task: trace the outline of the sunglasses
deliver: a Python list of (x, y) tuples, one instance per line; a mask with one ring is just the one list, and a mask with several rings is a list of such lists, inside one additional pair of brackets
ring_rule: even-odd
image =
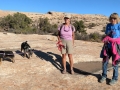
[(66, 32), (70, 31), (70, 26), (69, 29), (65, 29), (65, 25), (64, 28), (65, 33)]
[(116, 18), (110, 18), (111, 21), (113, 19), (116, 20)]

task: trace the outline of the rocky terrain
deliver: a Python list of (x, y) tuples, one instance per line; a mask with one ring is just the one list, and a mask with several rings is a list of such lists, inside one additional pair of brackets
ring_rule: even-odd
[[(93, 14), (94, 15), (90, 14), (77, 14), (67, 13), (71, 15), (71, 20), (73, 24), (75, 22), (73, 21), (79, 20), (77, 21), (82, 20), (83, 20), (86, 26), (88, 27), (89, 25), (89, 24), (93, 23), (96, 25), (92, 28), (87, 28), (86, 29), (88, 33), (94, 32), (98, 32), (102, 34), (104, 33), (100, 31), (103, 30), (103, 26), (104, 28), (107, 22), (108, 24), (108, 17), (107, 17), (103, 15)], [(40, 18), (45, 18), (47, 17), (49, 19), (50, 23), (55, 24), (61, 25), (59, 24), (63, 23), (63, 17), (64, 17), (66, 13), (64, 12), (54, 12), (50, 11), (45, 14), (37, 13), (20, 12), (24, 14), (25, 14), (30, 18), (32, 19), (35, 25), (37, 25), (39, 17)], [(11, 14), (11, 15), (17, 12), (13, 11), (6, 11), (0, 10), (0, 17), (3, 17), (9, 14)]]
[[(108, 79), (103, 83), (102, 84), (97, 81), (100, 77), (102, 72), (101, 71), (102, 66), (101, 62), (101, 58), (99, 58), (99, 56), (103, 43), (91, 42), (83, 41), (79, 40), (75, 40), (74, 53), (73, 52), (75, 74), (73, 75), (69, 74), (69, 73), (65, 74), (61, 74), (61, 55), (56, 46), (57, 40), (58, 39), (54, 36), (48, 35), (41, 35), (33, 34), (29, 35), (19, 34), (6, 33), (0, 32), (0, 50), (11, 50), (14, 52), (15, 56), (15, 63), (5, 60), (0, 64), (0, 90), (120, 90), (120, 80), (114, 85), (112, 86), (108, 85), (108, 83), (112, 77), (112, 69), (108, 70)], [(99, 32), (100, 34), (104, 34), (101, 31), (108, 21), (108, 17), (107, 17), (103, 15), (93, 15), (71, 14), (72, 18), (71, 19), (73, 23), (76, 20), (82, 20), (84, 21), (86, 26), (87, 26), (92, 23), (96, 23), (96, 26), (92, 28), (86, 28), (86, 29), (88, 33), (95, 32)], [(51, 23), (60, 25), (63, 21), (63, 18), (65, 14), (66, 13), (60, 12), (49, 12), (45, 14), (36, 13), (32, 13), (22, 12), (32, 19), (36, 25), (39, 18), (45, 18), (47, 17)], [(30, 59), (24, 58), (21, 56), (20, 47), (21, 43), (25, 41), (28, 41), (32, 48), (34, 48), (34, 53), (32, 58)], [(17, 12), (11, 11), (4, 11), (0, 10), (0, 17), (3, 17), (9, 14), (13, 14)], [(100, 70), (97, 72), (92, 72), (89, 70), (94, 69)], [(97, 61), (96, 65), (92, 63)], [(69, 62), (68, 58), (67, 57), (67, 61), (68, 63)], [(69, 64), (67, 63), (67, 67)]]
[[(13, 63), (9, 61), (2, 61), (2, 62), (0, 66), (0, 90), (120, 90), (120, 80), (118, 80), (117, 84), (116, 84), (112, 86), (108, 85), (108, 80), (109, 82), (112, 77), (112, 72), (111, 68), (108, 72), (108, 77), (107, 82), (102, 83), (102, 84), (98, 82), (98, 80), (101, 74), (101, 71), (94, 73), (92, 73), (88, 72), (83, 68), (78, 68), (74, 69), (76, 70), (74, 75), (68, 74), (70, 73), (65, 74), (61, 74), (61, 65), (60, 63), (61, 59), (61, 55), (56, 46), (56, 42), (57, 38), (53, 36), (47, 35), (39, 35), (35, 34), (31, 35), (15, 34), (8, 33), (6, 34), (0, 33), (0, 49), (3, 50), (10, 50), (14, 51), (15, 57), (15, 63)], [(91, 65), (93, 61), (101, 61), (101, 58), (99, 58), (100, 51), (103, 44), (103, 43), (90, 42), (82, 41), (77, 41), (76, 39), (75, 43), (73, 56), (74, 60), (74, 65), (78, 63), (86, 62), (91, 62)], [(26, 39), (31, 46), (31, 47), (35, 49), (33, 57), (31, 59), (23, 58), (20, 54), (20, 44), (24, 41), (26, 41)], [(85, 65), (86, 68), (92, 68), (89, 66)], [(95, 64), (94, 68), (98, 68)], [(68, 59), (67, 57), (67, 61), (68, 63)], [(87, 74), (83, 73), (87, 72)], [(98, 66), (101, 66), (101, 62), (100, 65)]]

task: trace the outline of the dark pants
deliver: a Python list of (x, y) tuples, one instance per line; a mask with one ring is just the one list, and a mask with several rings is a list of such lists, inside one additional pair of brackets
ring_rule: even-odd
[[(104, 58), (104, 60), (102, 66), (103, 73), (102, 74), (103, 77), (107, 77), (107, 72), (108, 62), (111, 56), (112, 56), (113, 59), (114, 57), (112, 53), (110, 48), (109, 50), (108, 48), (108, 53), (107, 51), (108, 55), (108, 58)], [(113, 66), (113, 75), (112, 79), (118, 80), (118, 63), (115, 63), (117, 64)]]

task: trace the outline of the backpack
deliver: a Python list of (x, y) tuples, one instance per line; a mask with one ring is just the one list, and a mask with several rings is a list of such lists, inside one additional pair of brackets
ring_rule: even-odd
[[(60, 31), (61, 33), (61, 30), (64, 25), (64, 22), (60, 27)], [(70, 25), (72, 29), (73, 32), (74, 30), (74, 26), (70, 24)], [(60, 37), (60, 33), (59, 34)]]

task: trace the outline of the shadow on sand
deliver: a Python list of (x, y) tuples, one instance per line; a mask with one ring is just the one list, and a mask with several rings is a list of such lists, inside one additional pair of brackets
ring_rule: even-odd
[[(41, 59), (44, 60), (48, 61), (59, 70), (62, 71), (63, 70), (62, 63), (62, 59), (60, 55), (50, 52), (48, 52), (46, 53), (40, 50), (34, 50), (35, 55)], [(76, 75), (78, 74), (87, 76), (90, 75), (95, 76), (98, 80), (98, 82), (101, 77), (101, 75), (99, 74), (94, 74), (88, 71), (83, 70), (85, 69), (81, 70), (79, 69), (81, 68), (78, 68), (74, 67), (75, 76)], [(70, 72), (70, 66), (68, 62), (67, 61), (66, 67), (68, 71), (69, 74)], [(55, 56), (56, 59), (54, 59)], [(88, 68), (90, 68), (89, 66)], [(53, 56), (54, 56), (54, 57), (53, 58)]]
[[(24, 53), (19, 50), (14, 51), (17, 52), (15, 53), (23, 57), (24, 59)], [(25, 57), (29, 59), (28, 54), (27, 56), (27, 53)]]
[(19, 50), (16, 50), (15, 53), (23, 57), (24, 54)]
[[(46, 53), (42, 51), (38, 50), (34, 50), (34, 54), (41, 59), (44, 60), (48, 61), (59, 70), (62, 71), (61, 57), (60, 55), (55, 54), (51, 52), (48, 52)], [(55, 60), (53, 57), (53, 56), (56, 58)]]

